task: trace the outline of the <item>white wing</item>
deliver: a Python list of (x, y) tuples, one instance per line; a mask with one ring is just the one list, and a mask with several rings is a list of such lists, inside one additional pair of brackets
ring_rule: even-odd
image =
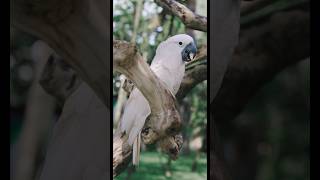
[(130, 96), (124, 108), (123, 116), (122, 117), (120, 126), (122, 130), (120, 131), (125, 132), (129, 134), (128, 144), (132, 145), (135, 139), (143, 127), (144, 124), (147, 117), (150, 113), (151, 111), (148, 102), (140, 91), (136, 88), (134, 88), (130, 95)]

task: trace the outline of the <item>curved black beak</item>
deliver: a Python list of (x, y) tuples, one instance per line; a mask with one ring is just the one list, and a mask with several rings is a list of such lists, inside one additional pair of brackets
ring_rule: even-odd
[(181, 53), (182, 57), (182, 60), (186, 62), (188, 62), (194, 59), (195, 56), (197, 51), (197, 48), (194, 42), (189, 43), (186, 47), (185, 47)]

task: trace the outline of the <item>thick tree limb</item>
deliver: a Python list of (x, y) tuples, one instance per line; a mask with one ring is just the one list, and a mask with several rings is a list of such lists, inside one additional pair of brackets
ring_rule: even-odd
[(29, 33), (45, 41), (75, 69), (83, 80), (84, 80), (91, 86), (106, 105), (109, 106), (110, 96), (109, 89), (106, 82), (110, 81), (110, 77), (106, 74), (110, 71), (108, 56), (108, 51), (110, 48), (110, 43), (108, 43), (109, 35), (108, 27), (110, 23), (107, 17), (108, 9), (107, 1), (99, 0), (88, 0), (90, 1), (81, 0), (77, 1), (73, 0), (61, 1), (63, 0), (48, 0), (44, 1), (32, 0), (12, 0), (10, 3), (10, 17), (11, 25), (19, 29)]
[[(269, 81), (279, 72), (289, 66), (310, 56), (310, 17), (309, 12), (295, 10), (293, 11), (276, 13), (265, 23), (257, 27), (253, 27), (249, 29), (245, 30), (241, 33), (240, 41), (236, 51), (226, 73), (222, 87), (213, 103), (213, 110), (215, 115), (215, 119), (220, 122), (228, 122), (238, 115), (250, 99), (265, 83)], [(295, 21), (288, 21), (288, 19), (295, 19)]]
[(207, 18), (203, 16), (196, 14), (189, 9), (184, 5), (175, 1), (176, 0), (155, 0), (156, 3), (160, 6), (171, 12), (171, 13), (179, 18), (187, 27), (191, 29), (198, 30), (206, 32), (207, 30)]
[(121, 173), (122, 171), (126, 169), (128, 165), (132, 160), (132, 148), (127, 142), (128, 136), (124, 134), (123, 134), (119, 131), (117, 131), (113, 136), (113, 177), (115, 177)]

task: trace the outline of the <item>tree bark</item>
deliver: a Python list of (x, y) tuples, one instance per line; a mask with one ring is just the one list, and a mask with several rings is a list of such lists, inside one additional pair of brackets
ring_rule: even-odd
[(174, 15), (178, 17), (187, 27), (191, 29), (198, 30), (206, 32), (207, 30), (207, 18), (203, 16), (196, 14), (184, 5), (175, 1), (176, 0), (155, 0), (156, 3), (160, 6), (164, 8), (170, 12)]

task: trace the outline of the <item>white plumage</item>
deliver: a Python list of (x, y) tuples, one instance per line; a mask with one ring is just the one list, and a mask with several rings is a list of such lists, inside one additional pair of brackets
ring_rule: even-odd
[[(159, 44), (154, 58), (151, 64), (150, 68), (156, 75), (160, 79), (164, 82), (172, 93), (176, 94), (179, 88), (184, 75), (185, 69), (185, 61), (189, 61), (194, 58), (196, 48), (192, 38), (189, 35), (181, 34), (169, 38), (165, 41)], [(139, 161), (140, 147), (140, 133), (144, 125), (146, 119), (150, 113), (150, 108), (148, 102), (140, 91), (136, 88), (134, 88), (125, 106), (120, 126), (121, 130), (129, 135), (128, 143), (133, 146), (133, 164), (137, 165)]]

